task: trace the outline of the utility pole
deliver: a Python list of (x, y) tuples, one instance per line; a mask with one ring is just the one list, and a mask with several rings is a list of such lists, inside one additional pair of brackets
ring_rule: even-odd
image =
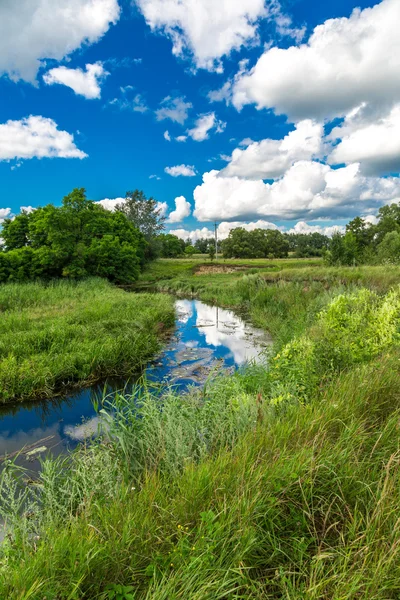
[(215, 257), (216, 263), (218, 260), (218, 228), (217, 230), (218, 225), (216, 221), (214, 224), (215, 232)]

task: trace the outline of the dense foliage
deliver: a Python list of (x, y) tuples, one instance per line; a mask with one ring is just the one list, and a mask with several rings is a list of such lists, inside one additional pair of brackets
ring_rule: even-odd
[(378, 209), (377, 224), (371, 224), (362, 218), (357, 217), (348, 223), (344, 234), (338, 233), (334, 234), (325, 257), (328, 264), (333, 265), (346, 265), (383, 263), (390, 264), (400, 264), (400, 204), (391, 204)]
[(76, 279), (88, 276), (100, 276), (117, 283), (130, 283), (136, 280), (144, 263), (147, 243), (142, 233), (120, 211), (112, 212), (87, 199), (83, 187), (74, 190), (63, 199), (61, 208), (50, 204), (28, 213), (24, 212), (12, 219), (6, 219), (3, 224), (1, 235), (4, 244), (0, 253), (0, 282), (60, 278)]
[(269, 230), (258, 229), (251, 231), (247, 231), (243, 228), (236, 228), (230, 231), (228, 238), (222, 241), (221, 245), (224, 258), (285, 258), (288, 254), (289, 248), (289, 244), (286, 238), (280, 231), (268, 229)]
[(141, 190), (137, 189), (131, 192), (127, 192), (126, 197), (124, 202), (117, 205), (116, 211), (124, 214), (127, 218), (143, 235), (147, 243), (145, 250), (145, 256), (146, 260), (152, 260), (163, 254), (162, 251), (159, 238), (158, 236), (163, 232), (165, 219), (162, 213), (162, 210), (155, 199), (151, 197), (147, 198)]
[(185, 254), (185, 241), (172, 234), (162, 234), (158, 236), (157, 240), (159, 244), (159, 253), (162, 258), (175, 258), (181, 256)]

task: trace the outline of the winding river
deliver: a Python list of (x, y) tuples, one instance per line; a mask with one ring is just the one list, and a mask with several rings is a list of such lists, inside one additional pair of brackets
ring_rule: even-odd
[[(234, 312), (191, 299), (176, 301), (176, 326), (173, 334), (161, 351), (145, 369), (145, 376), (150, 382), (171, 384), (182, 392), (191, 385), (200, 385), (213, 373), (223, 369), (233, 371), (249, 361), (259, 361), (263, 359), (263, 351), (272, 342), (264, 332), (249, 325), (244, 319)], [(44, 402), (8, 405), (0, 409), (0, 456), (10, 455), (24, 449), (18, 462), (39, 463), (38, 459), (50, 451), (54, 456), (65, 453), (86, 439), (90, 438), (98, 431), (98, 418), (95, 408), (96, 401), (103, 397), (103, 393), (111, 394), (135, 384), (122, 380), (114, 380), (102, 385), (96, 385), (79, 391), (66, 397)]]

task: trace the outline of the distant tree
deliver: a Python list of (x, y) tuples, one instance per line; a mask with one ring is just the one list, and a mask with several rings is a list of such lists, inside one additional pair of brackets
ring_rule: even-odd
[(209, 240), (204, 238), (197, 240), (194, 245), (196, 252), (200, 254), (206, 254), (208, 251)]
[(378, 259), (380, 263), (400, 264), (400, 233), (397, 231), (392, 231), (387, 233), (377, 248)]
[(162, 234), (157, 237), (161, 244), (161, 256), (164, 258), (175, 258), (181, 256), (185, 253), (185, 241), (172, 234)]
[(191, 245), (187, 245), (185, 248), (185, 254), (189, 256), (193, 256), (196, 252), (196, 249)]
[(250, 232), (242, 228), (236, 228), (231, 230), (228, 237), (221, 244), (224, 257), (229, 258), (281, 258), (287, 256), (289, 248), (289, 243), (285, 236), (280, 231), (269, 229), (270, 230), (258, 229)]
[(317, 232), (311, 233), (296, 233), (284, 234), (285, 239), (289, 242), (289, 251), (294, 252), (294, 256), (301, 258), (317, 256), (322, 256), (324, 252), (329, 246), (330, 241), (328, 237)]
[(348, 231), (344, 234), (337, 232), (333, 235), (330, 243), (329, 250), (325, 256), (325, 261), (332, 266), (350, 266), (359, 263), (359, 248), (356, 235), (352, 231)]
[(212, 262), (215, 258), (216, 254), (215, 244), (214, 242), (210, 242), (209, 244), (208, 251), (209, 257)]
[(162, 214), (162, 210), (158, 206), (157, 202), (153, 197), (147, 198), (143, 192), (137, 189), (131, 192), (127, 192), (125, 202), (121, 203), (116, 206), (116, 211), (122, 212), (135, 227), (142, 233), (148, 244), (146, 251), (146, 259), (149, 260), (156, 258), (159, 247), (156, 240), (158, 235), (164, 231), (165, 227), (165, 218)]
[(2, 225), (1, 237), (3, 238), (6, 250), (12, 250), (22, 248), (28, 245), (29, 241), (29, 215), (26, 211), (22, 211), (18, 216), (12, 219), (10, 218), (5, 219)]
[(378, 222), (374, 229), (375, 237), (375, 241), (377, 245), (381, 243), (387, 233), (394, 231), (400, 232), (400, 205), (394, 203), (380, 208), (378, 212)]

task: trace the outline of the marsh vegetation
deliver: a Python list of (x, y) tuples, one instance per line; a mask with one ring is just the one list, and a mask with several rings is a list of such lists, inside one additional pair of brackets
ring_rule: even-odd
[[(39, 477), (26, 485), (23, 472), (10, 462), (1, 475), (0, 504), (7, 534), (0, 551), (0, 596), (12, 600), (133, 598), (137, 600), (204, 599), (336, 599), (395, 600), (400, 594), (400, 572), (398, 507), (400, 500), (398, 423), (400, 416), (399, 337), (400, 321), (399, 273), (396, 267), (327, 268), (319, 261), (230, 261), (246, 270), (208, 272), (197, 268), (204, 262), (192, 260), (154, 262), (141, 276), (140, 285), (200, 298), (205, 301), (246, 311), (256, 325), (272, 333), (274, 344), (269, 353), (268, 364), (252, 364), (228, 376), (223, 373), (184, 395), (167, 388), (162, 395), (142, 386), (111, 398), (101, 414), (109, 423), (107, 436), (80, 448), (69, 457), (44, 460)], [(133, 298), (143, 312), (152, 299), (169, 314), (171, 304), (168, 296), (136, 295), (113, 289), (119, 298)]]

